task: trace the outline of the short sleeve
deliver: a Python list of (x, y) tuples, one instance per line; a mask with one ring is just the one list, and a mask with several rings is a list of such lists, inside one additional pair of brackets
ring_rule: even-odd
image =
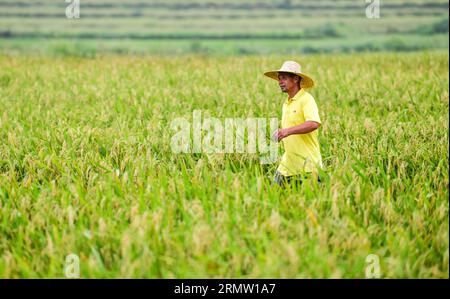
[(321, 124), (320, 116), (319, 115), (318, 108), (314, 99), (312, 96), (308, 97), (308, 98), (304, 104), (303, 109), (304, 117), (305, 121), (314, 121)]

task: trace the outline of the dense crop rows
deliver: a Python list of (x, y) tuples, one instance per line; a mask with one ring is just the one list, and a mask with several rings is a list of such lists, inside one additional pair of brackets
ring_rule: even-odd
[[(365, 277), (366, 256), (373, 253), (380, 257), (382, 277), (448, 277), (449, 266), (448, 139), (449, 125), (448, 54), (443, 52), (419, 52), (407, 54), (374, 54), (290, 57), (217, 57), (181, 56), (176, 58), (111, 56), (86, 59), (68, 57), (55, 59), (20, 56), (0, 56), (0, 277), (64, 277), (65, 256), (72, 253), (80, 257), (81, 277)], [(269, 185), (276, 165), (263, 166), (258, 163), (258, 156), (249, 154), (173, 154), (170, 147), (170, 122), (177, 117), (191, 118), (193, 109), (215, 117), (280, 117), (283, 99), (275, 82), (262, 76), (263, 71), (279, 66), (286, 58), (298, 60), (318, 84), (311, 92), (318, 103), (323, 124), (320, 130), (321, 149), (326, 168), (322, 186), (306, 183), (301, 190), (280, 190)]]

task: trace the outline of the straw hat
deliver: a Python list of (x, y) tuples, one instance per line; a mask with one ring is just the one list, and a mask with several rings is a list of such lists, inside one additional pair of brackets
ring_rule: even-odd
[(264, 73), (265, 76), (269, 77), (278, 81), (278, 74), (281, 72), (294, 74), (300, 76), (302, 79), (300, 84), (302, 89), (303, 88), (311, 88), (314, 86), (314, 82), (309, 76), (301, 72), (301, 67), (297, 62), (293, 61), (285, 61), (279, 70), (273, 71), (269, 71)]

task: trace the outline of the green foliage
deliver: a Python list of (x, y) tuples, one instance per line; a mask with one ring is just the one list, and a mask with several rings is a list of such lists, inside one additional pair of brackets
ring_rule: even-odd
[(346, 29), (345, 26), (339, 25), (335, 25), (328, 23), (327, 22), (324, 26), (318, 27), (314, 27), (305, 29), (303, 36), (306, 38), (323, 38), (332, 37), (334, 38), (341, 37), (345, 36)]
[(435, 23), (432, 27), (432, 33), (449, 33), (449, 19), (447, 18), (445, 19), (444, 19)]
[(417, 27), (413, 32), (421, 34), (444, 34), (449, 32), (449, 20), (450, 19), (446, 18), (429, 25), (421, 26)]

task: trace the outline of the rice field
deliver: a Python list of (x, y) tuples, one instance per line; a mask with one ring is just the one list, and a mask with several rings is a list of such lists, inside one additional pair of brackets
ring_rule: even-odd
[[(79, 261), (79, 278), (365, 278), (368, 265), (367, 256), (378, 256), (380, 278), (448, 278), (449, 268), (449, 135), (449, 60), (447, 51), (293, 56), (280, 55), (233, 57), (191, 55), (177, 56), (130, 56), (100, 55), (94, 58), (0, 55), (0, 278), (45, 278), (66, 277), (67, 257), (73, 254)], [(276, 82), (261, 76), (264, 71), (278, 67), (287, 59), (297, 60), (318, 85), (310, 91), (316, 100), (323, 123), (318, 134), (325, 166), (322, 185), (306, 182), (300, 190), (276, 188), (270, 184), (277, 164), (261, 165), (257, 154), (174, 154), (171, 149), (171, 121), (179, 116), (191, 120), (194, 109), (219, 119), (254, 117), (281, 118), (281, 106), (286, 96), (279, 92)]]
[(342, 0), (338, 1), (322, 0), (249, 0), (245, 1), (229, 0), (172, 0), (168, 1), (150, 0), (79, 0), (79, 18), (71, 18), (66, 14), (70, 1), (39, 0), (35, 1), (0, 0), (0, 53), (55, 54), (63, 56), (67, 54), (90, 57), (96, 54), (168, 54), (172, 55), (201, 53), (230, 55), (251, 55), (273, 53), (298, 55), (343, 52), (408, 51), (448, 49), (448, 30), (449, 2), (442, 0), (425, 1), (421, 0), (408, 1), (402, 0), (381, 1), (379, 18), (368, 18), (367, 13), (368, 1)]

